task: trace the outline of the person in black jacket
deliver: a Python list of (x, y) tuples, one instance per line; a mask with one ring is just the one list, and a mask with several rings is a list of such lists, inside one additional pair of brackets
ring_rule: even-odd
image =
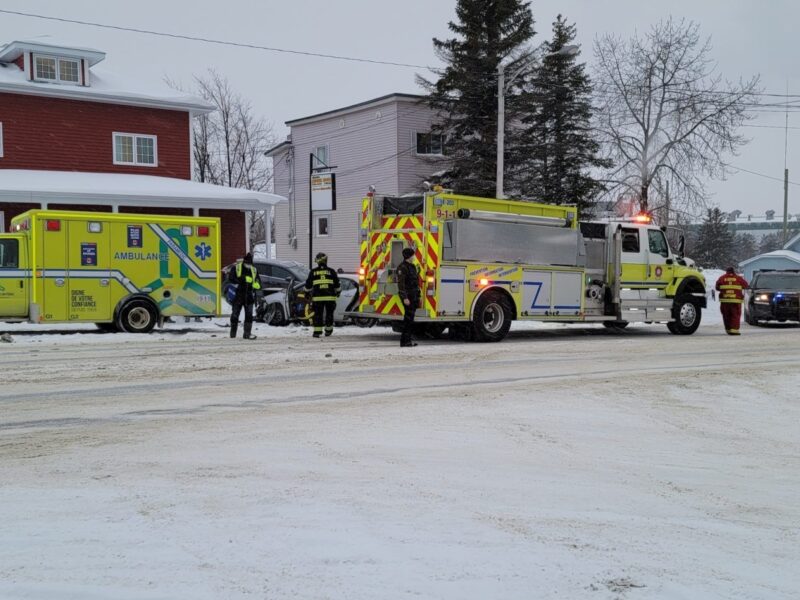
[(326, 337), (332, 335), (334, 326), (334, 313), (337, 299), (342, 291), (337, 272), (327, 266), (327, 255), (321, 252), (316, 255), (317, 267), (310, 272), (304, 287), (305, 291), (311, 294), (313, 310), (313, 337), (318, 338), (322, 335), (324, 326), (324, 333)]
[(411, 335), (414, 323), (415, 314), (420, 298), (419, 273), (417, 266), (412, 262), (415, 254), (413, 248), (404, 248), (402, 252), (403, 260), (396, 270), (396, 279), (398, 287), (398, 292), (402, 301), (404, 310), (403, 329), (400, 342), (401, 347), (412, 347), (417, 345), (412, 339)]
[(248, 253), (230, 268), (227, 279), (228, 283), (237, 285), (232, 307), (230, 326), (230, 337), (235, 338), (237, 334), (240, 311), (244, 308), (244, 339), (255, 340), (256, 336), (252, 335), (253, 307), (255, 300), (256, 291), (261, 289), (260, 280), (256, 269), (253, 265), (252, 254)]

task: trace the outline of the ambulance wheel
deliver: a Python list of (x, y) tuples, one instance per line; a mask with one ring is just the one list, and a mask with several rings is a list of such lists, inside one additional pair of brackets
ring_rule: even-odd
[(672, 314), (674, 321), (667, 323), (668, 330), (673, 334), (680, 335), (692, 335), (698, 328), (701, 321), (701, 309), (698, 302), (692, 296), (680, 296), (674, 301)]
[(506, 296), (496, 291), (488, 291), (478, 299), (473, 316), (474, 340), (480, 342), (496, 342), (505, 338), (511, 326), (512, 312), (510, 303)]
[(157, 322), (158, 314), (153, 304), (145, 300), (139, 299), (135, 299), (125, 304), (120, 310), (117, 320), (119, 329), (129, 333), (148, 333), (153, 330)]

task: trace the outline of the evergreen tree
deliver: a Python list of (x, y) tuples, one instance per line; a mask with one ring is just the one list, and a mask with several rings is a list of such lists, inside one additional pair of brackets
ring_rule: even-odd
[(753, 257), (759, 253), (758, 248), (758, 244), (754, 236), (748, 232), (743, 234), (736, 234), (734, 241), (734, 254), (735, 262), (738, 263)]
[[(506, 64), (506, 73), (514, 73), (528, 63), (527, 46), (534, 34), (534, 21), (528, 2), (521, 0), (458, 0), (456, 8), (457, 21), (448, 24), (455, 37), (445, 40), (433, 39), (436, 54), (448, 65), (435, 83), (418, 76), (418, 81), (428, 92), (427, 103), (440, 114), (443, 120), (434, 130), (446, 137), (446, 153), (452, 164), (443, 183), (462, 193), (494, 197), (496, 180), (497, 108), (497, 68), (500, 63)], [(505, 159), (506, 172), (518, 172), (521, 159), (516, 128), (506, 126)], [(520, 113), (520, 92), (524, 77), (509, 83), (505, 96), (506, 124), (514, 123)]]
[(772, 233), (773, 234), (768, 234), (762, 237), (759, 242), (759, 253), (766, 253), (781, 249), (783, 246), (783, 241), (782, 234)]
[(728, 225), (725, 213), (721, 212), (719, 208), (707, 209), (707, 214), (700, 228), (692, 258), (694, 258), (701, 267), (721, 269), (735, 264), (734, 249), (734, 235)]
[(568, 23), (561, 14), (553, 24), (552, 39), (542, 44), (543, 58), (531, 81), (529, 89), (525, 96), (528, 113), (522, 120), (524, 147), (529, 152), (524, 172), (518, 174), (519, 188), (524, 196), (540, 201), (562, 204), (577, 204), (582, 211), (603, 187), (590, 175), (591, 168), (611, 166), (609, 162), (599, 157), (599, 144), (593, 139), (590, 126), (591, 114), (591, 84), (583, 63), (578, 63), (578, 54), (565, 52), (565, 48), (573, 45), (576, 37), (576, 25)]

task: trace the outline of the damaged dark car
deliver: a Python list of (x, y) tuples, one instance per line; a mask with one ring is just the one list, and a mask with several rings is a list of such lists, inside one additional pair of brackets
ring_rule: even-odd
[(751, 325), (757, 325), (769, 321), (785, 322), (789, 321), (800, 322), (800, 270), (759, 270), (754, 273), (745, 309), (745, 321)]

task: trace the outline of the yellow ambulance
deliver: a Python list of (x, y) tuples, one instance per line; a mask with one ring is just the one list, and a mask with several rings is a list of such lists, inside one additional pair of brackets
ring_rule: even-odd
[(220, 314), (220, 224), (217, 218), (180, 217), (96, 212), (33, 210), (12, 219), (9, 233), (0, 234), (0, 322), (29, 321), (35, 323), (96, 323), (99, 328), (146, 334), (169, 316), (212, 316)]

